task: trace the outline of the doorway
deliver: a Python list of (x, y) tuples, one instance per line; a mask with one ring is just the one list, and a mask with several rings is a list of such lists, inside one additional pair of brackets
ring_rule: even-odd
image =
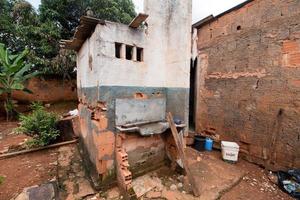
[(196, 114), (195, 110), (196, 106), (195, 107), (196, 97), (196, 93), (197, 69), (197, 64), (198, 60), (197, 58), (193, 59), (195, 60), (191, 59), (190, 66), (190, 82), (189, 99), (189, 129), (192, 131), (196, 130), (195, 129), (195, 114)]

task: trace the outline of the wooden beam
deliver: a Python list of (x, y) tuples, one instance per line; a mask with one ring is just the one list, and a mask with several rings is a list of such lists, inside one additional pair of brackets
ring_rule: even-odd
[(189, 181), (192, 187), (193, 192), (196, 197), (200, 196), (200, 193), (197, 188), (195, 179), (191, 172), (189, 168), (188, 163), (185, 157), (185, 152), (182, 144), (180, 141), (179, 135), (173, 120), (173, 117), (171, 113), (169, 112), (167, 116), (167, 120), (169, 123), (173, 137), (175, 141), (178, 153), (183, 164), (183, 166), (184, 168)]
[(78, 139), (74, 139), (74, 140), (64, 142), (50, 145), (42, 147), (26, 150), (24, 150), (16, 152), (9, 153), (1, 155), (0, 156), (0, 160), (11, 157), (20, 155), (34, 152), (48, 149), (53, 148), (54, 148), (62, 146), (71, 144), (79, 142), (78, 141)]
[(139, 13), (138, 16), (137, 16), (133, 19), (129, 25), (129, 27), (133, 28), (137, 28), (147, 19), (149, 15), (141, 13)]

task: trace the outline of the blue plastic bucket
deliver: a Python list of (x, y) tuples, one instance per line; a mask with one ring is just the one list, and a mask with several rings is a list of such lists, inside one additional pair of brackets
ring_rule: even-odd
[(205, 142), (206, 138), (202, 136), (197, 136), (199, 135), (195, 136), (194, 148), (199, 151), (205, 151)]
[(206, 138), (205, 143), (205, 150), (210, 151), (212, 151), (213, 145), (213, 140), (209, 138)]

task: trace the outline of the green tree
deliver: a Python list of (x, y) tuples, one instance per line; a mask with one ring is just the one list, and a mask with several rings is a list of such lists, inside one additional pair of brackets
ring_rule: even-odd
[(95, 17), (107, 20), (124, 23), (129, 23), (136, 14), (134, 10), (134, 5), (131, 0), (42, 0), (38, 13), (34, 10), (31, 4), (25, 0), (0, 0), (0, 43), (4, 43), (11, 52), (19, 52), (25, 47), (29, 48), (28, 60), (34, 64), (34, 70), (38, 70), (43, 75), (57, 75), (65, 77), (75, 76), (73, 70), (76, 65), (75, 60), (75, 54), (71, 51), (61, 50), (58, 42), (62, 39), (70, 39), (73, 35), (76, 28), (79, 24), (80, 17), (85, 14), (86, 10), (89, 6), (94, 13)]
[(36, 25), (37, 21), (37, 15), (32, 5), (28, 2), (24, 0), (18, 0), (14, 2), (12, 9), (12, 16), (14, 20), (15, 23), (25, 25)]
[(39, 14), (40, 20), (43, 24), (44, 23), (48, 21), (54, 22), (56, 24), (60, 27), (61, 27), (61, 37), (64, 38), (70, 38), (75, 30), (79, 23), (80, 16), (84, 14), (85, 9), (86, 5), (85, 5), (87, 1), (85, 0), (42, 0), (39, 9)]
[[(64, 39), (70, 39), (73, 35), (77, 26), (79, 25), (79, 20), (82, 15), (84, 15), (88, 7), (92, 10), (97, 18), (124, 23), (129, 23), (136, 15), (132, 0), (42, 0), (39, 9), (39, 17), (41, 23), (45, 23), (50, 22), (55, 24), (57, 28), (56, 31), (60, 33), (51, 38), (53, 38), (53, 43), (41, 42), (42, 46), (46, 47), (52, 54), (47, 54), (43, 53), (48, 61), (43, 60), (41, 65), (52, 66), (43, 68), (43, 73), (49, 74), (53, 74), (57, 73), (65, 77), (76, 73), (72, 73), (76, 63), (75, 54), (70, 51), (65, 51), (59, 50), (59, 40)], [(46, 33), (50, 33), (50, 31), (46, 31)], [(45, 30), (44, 28), (39, 31)]]
[(136, 16), (135, 8), (133, 3), (132, 0), (90, 0), (89, 6), (90, 6), (95, 15), (95, 17), (106, 20), (123, 23), (128, 24), (130, 23), (132, 19)]
[(0, 42), (5, 43), (8, 47), (13, 45), (15, 40), (15, 34), (14, 36), (15, 30), (14, 32), (15, 25), (11, 16), (10, 16), (12, 9), (12, 4), (10, 3), (6, 0), (0, 0)]
[(37, 72), (29, 72), (30, 68), (31, 68), (31, 64), (26, 63), (25, 59), (29, 52), (26, 48), (22, 53), (18, 54), (11, 54), (4, 44), (0, 43), (0, 94), (6, 94), (6, 99), (4, 107), (5, 107), (7, 114), (7, 120), (12, 119), (12, 118), (16, 112), (15, 111), (12, 96), (12, 92), (16, 90), (20, 90), (26, 92), (31, 92), (24, 85), (25, 81), (37, 75)]

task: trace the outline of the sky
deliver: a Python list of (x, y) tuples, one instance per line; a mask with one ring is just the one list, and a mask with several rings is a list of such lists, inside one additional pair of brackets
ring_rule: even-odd
[[(194, 23), (212, 14), (214, 15), (214, 16), (223, 12), (245, 1), (246, 0), (193, 0), (193, 23)], [(136, 7), (137, 12), (142, 12), (143, 10), (143, 0), (133, 0), (134, 3)], [(27, 0), (37, 9), (40, 3), (40, 0)]]

